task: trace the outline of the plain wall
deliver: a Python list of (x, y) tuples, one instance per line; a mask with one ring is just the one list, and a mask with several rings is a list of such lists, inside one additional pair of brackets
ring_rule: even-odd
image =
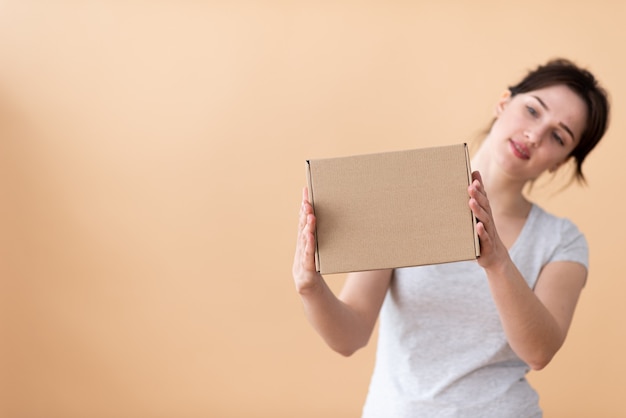
[[(532, 0), (514, 6), (498, 1), (294, 1), (3, 1), (0, 5), (0, 416), (9, 418), (138, 417), (358, 417), (365, 397), (374, 358), (375, 341), (349, 359), (330, 351), (307, 324), (290, 275), (305, 159), (396, 150), (473, 141), (488, 124), (496, 101), (505, 88), (537, 64), (560, 54), (592, 69), (612, 94), (613, 116), (609, 133), (585, 166), (589, 187), (573, 186), (558, 194), (558, 186), (538, 187), (531, 197), (551, 211), (574, 220), (587, 236), (591, 250), (591, 271), (566, 344), (546, 370), (529, 375), (540, 394), (546, 417), (625, 417), (626, 287), (623, 271), (625, 242), (623, 161), (626, 154), (624, 115), (626, 60), (625, 3), (607, 0), (581, 2)], [(343, 275), (326, 277), (333, 288), (340, 289)]]

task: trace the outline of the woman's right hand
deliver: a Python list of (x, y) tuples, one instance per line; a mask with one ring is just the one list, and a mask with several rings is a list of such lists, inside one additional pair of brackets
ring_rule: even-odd
[(302, 194), (302, 203), (299, 215), (298, 232), (297, 240), (292, 272), (297, 291), (302, 294), (314, 291), (323, 281), (322, 276), (316, 271), (315, 254), (316, 245), (315, 240), (315, 226), (316, 220), (311, 203), (308, 198), (308, 189), (305, 187)]
[(372, 333), (379, 312), (391, 280), (392, 270), (381, 270), (350, 273), (347, 277), (339, 298), (328, 287), (321, 274), (317, 272), (315, 259), (316, 241), (315, 236), (316, 220), (312, 206), (308, 199), (308, 190), (304, 187), (298, 225), (298, 234), (293, 266), (293, 276), (296, 288), (303, 302), (304, 310), (308, 320), (333, 350), (347, 356), (366, 345)]

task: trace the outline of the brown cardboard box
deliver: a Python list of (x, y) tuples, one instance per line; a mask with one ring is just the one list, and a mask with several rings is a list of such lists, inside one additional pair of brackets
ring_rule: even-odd
[(466, 143), (448, 146), (336, 158), (307, 160), (307, 173), (310, 199), (317, 219), (316, 236), (317, 240), (316, 261), (318, 271), (324, 274), (413, 266), (475, 259), (479, 254), (478, 238), (475, 231), (475, 219), (468, 205), (469, 198), (467, 188), (471, 180), (469, 156)]

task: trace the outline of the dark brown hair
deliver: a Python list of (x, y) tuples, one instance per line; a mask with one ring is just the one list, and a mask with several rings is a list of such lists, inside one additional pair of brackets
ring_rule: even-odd
[(582, 98), (587, 108), (587, 118), (584, 131), (579, 142), (569, 156), (574, 158), (576, 165), (575, 179), (584, 184), (586, 181), (582, 171), (583, 161), (598, 143), (605, 133), (608, 127), (610, 106), (607, 92), (598, 82), (592, 73), (585, 69), (578, 66), (571, 61), (563, 58), (551, 60), (531, 71), (516, 85), (509, 87), (512, 96), (556, 85), (565, 85)]

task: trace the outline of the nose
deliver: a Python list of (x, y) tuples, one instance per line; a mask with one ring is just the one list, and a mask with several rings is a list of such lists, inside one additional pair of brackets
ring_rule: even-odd
[(535, 128), (529, 128), (525, 130), (524, 135), (526, 138), (528, 143), (534, 147), (538, 147), (541, 143), (544, 135), (543, 136), (543, 131), (541, 128), (537, 127)]

